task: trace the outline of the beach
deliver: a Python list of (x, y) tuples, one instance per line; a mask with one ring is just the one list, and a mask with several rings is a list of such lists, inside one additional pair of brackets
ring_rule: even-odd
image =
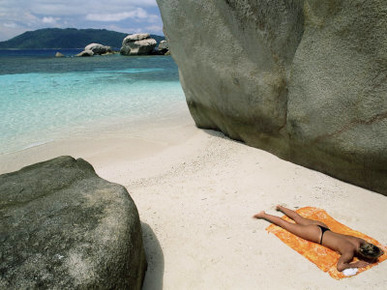
[(374, 238), (383, 244), (387, 245), (387, 233), (385, 229), (387, 201), (385, 196), (338, 180), (318, 172), (282, 160), (271, 154), (230, 139), (215, 131), (198, 129), (191, 118), (187, 108), (167, 118), (136, 122), (110, 130), (102, 130), (83, 136), (68, 137), (16, 152), (0, 155), (0, 174), (15, 171), (26, 165), (64, 155), (82, 158), (92, 164), (99, 176), (111, 182), (124, 185), (137, 206), (141, 220), (148, 267), (143, 289), (383, 289), (387, 283), (387, 262), (382, 263), (352, 278), (336, 281), (302, 256), (284, 244), (274, 235), (267, 232), (268, 222), (253, 219), (252, 215), (262, 210), (275, 214), (275, 205), (282, 204), (293, 209), (308, 206), (323, 208), (338, 221)]

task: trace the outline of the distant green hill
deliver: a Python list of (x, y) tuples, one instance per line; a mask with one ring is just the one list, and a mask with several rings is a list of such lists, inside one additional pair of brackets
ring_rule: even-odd
[[(48, 28), (46, 29), (42, 29), (26, 32), (7, 41), (0, 42), (0, 49), (12, 48), (21, 49), (57, 48), (83, 48), (87, 45), (94, 42), (110, 46), (114, 48), (120, 48), (123, 40), (128, 34), (102, 29), (79, 29), (69, 28), (65, 29), (53, 28)], [(164, 37), (155, 35), (151, 35), (158, 43), (165, 38)]]

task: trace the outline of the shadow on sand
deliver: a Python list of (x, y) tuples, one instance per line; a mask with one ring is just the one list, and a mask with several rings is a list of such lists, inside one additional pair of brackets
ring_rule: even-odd
[(143, 285), (142, 290), (159, 290), (163, 289), (164, 262), (164, 256), (159, 242), (153, 230), (148, 224), (141, 222), (141, 224), (143, 235), (143, 240), (148, 266)]

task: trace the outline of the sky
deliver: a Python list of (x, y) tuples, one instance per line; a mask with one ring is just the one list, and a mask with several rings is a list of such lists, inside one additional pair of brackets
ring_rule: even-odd
[(0, 0), (0, 41), (8, 40), (27, 31), (31, 31), (43, 28), (74, 28), (83, 29), (87, 28), (104, 29), (122, 32), (130, 34), (137, 33), (147, 33), (163, 35), (162, 28), (162, 22), (156, 0), (110, 0), (106, 1), (76, 0)]

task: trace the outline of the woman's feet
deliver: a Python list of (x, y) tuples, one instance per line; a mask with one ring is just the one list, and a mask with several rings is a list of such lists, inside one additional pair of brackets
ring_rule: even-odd
[[(267, 216), (265, 212), (266, 211), (262, 211), (258, 213), (253, 216), (253, 218), (261, 219), (265, 219)], [(277, 205), (275, 209), (277, 210), (275, 211), (279, 211), (283, 212), (283, 208), (285, 208), (280, 205)]]
[(264, 219), (266, 214), (265, 211), (262, 211), (258, 213), (253, 216), (253, 218), (260, 219)]

